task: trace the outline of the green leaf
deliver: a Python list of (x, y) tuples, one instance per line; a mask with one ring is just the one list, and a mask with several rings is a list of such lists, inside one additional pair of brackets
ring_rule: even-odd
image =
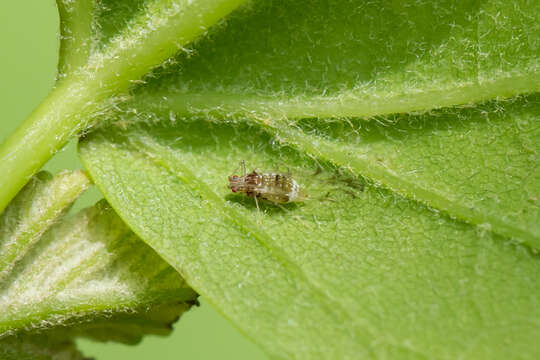
[[(57, 0), (61, 19), (61, 46), (59, 64), (59, 80), (57, 85), (47, 97), (0, 147), (0, 173), (8, 175), (0, 177), (0, 211), (2, 211), (33, 174), (74, 136), (95, 121), (97, 116), (105, 112), (126, 95), (127, 90), (144, 75), (167, 59), (245, 1), (241, 0), (158, 0), (136, 1), (128, 0), (116, 1), (117, 13), (111, 14), (106, 7), (109, 1), (85, 0)], [(113, 19), (118, 31), (106, 41), (101, 42), (102, 38), (111, 32), (105, 27), (105, 35), (101, 33), (101, 13), (107, 13), (108, 19)]]
[(90, 360), (82, 355), (76, 348), (75, 344), (70, 341), (54, 341), (45, 336), (33, 336), (31, 337), (25, 337), (24, 341), (21, 341), (15, 337), (11, 337), (0, 341), (0, 354), (4, 360), (85, 360)]
[[(390, 127), (389, 122), (400, 124), (400, 116), (382, 119), (379, 115), (397, 111), (421, 110), (538, 90), (540, 38), (533, 29), (540, 30), (538, 12), (523, 15), (534, 3), (492, 1), (481, 3), (471, 2), (365, 4), (345, 3), (333, 8), (329, 16), (323, 6), (309, 7), (301, 3), (273, 6), (266, 4), (234, 14), (225, 28), (219, 28), (197, 43), (193, 51), (197, 56), (180, 56), (178, 68), (170, 68), (141, 88), (126, 111), (157, 111), (161, 117), (187, 117), (195, 115), (237, 119), (248, 118), (279, 134), (281, 140), (295, 145), (302, 151), (325, 159), (337, 165), (354, 168), (354, 172), (410, 198), (417, 200), (467, 222), (492, 229), (498, 233), (540, 248), (540, 208), (535, 199), (540, 192), (538, 171), (531, 171), (538, 163), (539, 135), (534, 122), (536, 98), (530, 98), (518, 123), (510, 120), (494, 129), (490, 128), (493, 121), (502, 123), (506, 116), (496, 103), (463, 115), (474, 119), (468, 131), (475, 131), (475, 140), (469, 141), (463, 137), (463, 129), (454, 132), (455, 123), (462, 113), (451, 110), (415, 118), (412, 125)], [(328, 117), (363, 116), (377, 114), (384, 124), (362, 124), (362, 119), (328, 124)], [(444, 129), (429, 125), (434, 116), (448, 118)], [(309, 17), (293, 17), (304, 8), (309, 8)], [(497, 156), (497, 162), (486, 164), (486, 154)], [(513, 147), (513, 155), (503, 154), (500, 148)], [(303, 117), (314, 117), (322, 120), (297, 121)], [(334, 133), (330, 142), (325, 140), (328, 130)], [(291, 28), (303, 30), (294, 32), (297, 36), (290, 39)], [(525, 103), (519, 102), (511, 108), (517, 111)], [(242, 44), (242, 50), (230, 45), (234, 42)], [(284, 44), (281, 48), (270, 44)]]
[(84, 336), (103, 341), (113, 340), (131, 344), (139, 342), (143, 334), (168, 334), (174, 321), (196, 301), (196, 295), (185, 283), (179, 274), (134, 235), (104, 201), (71, 217), (64, 217), (66, 210), (90, 182), (82, 172), (65, 172), (53, 178), (48, 173), (41, 173), (34, 177), (0, 217), (0, 309), (0, 355), (2, 359), (39, 358), (48, 359), (81, 358), (72, 342), (73, 337)]
[(282, 2), (260, 1), (231, 14), (225, 26), (214, 28), (194, 45), (191, 51), (177, 56), (178, 66), (168, 66), (142, 88), (143, 97), (139, 100), (152, 107), (162, 103), (165, 108), (171, 98), (179, 112), (224, 116), (257, 117), (271, 121), (311, 117), (363, 117), (400, 112), (416, 111), (501, 97), (540, 90), (540, 36), (540, 5), (539, 1), (521, 0), (509, 2), (504, 0), (464, 1), (447, 0), (434, 2), (410, 1), (342, 1), (334, 3), (307, 0)]
[(4, 212), (0, 220), (0, 280), (3, 281), (13, 269), (16, 264), (39, 240), (43, 235), (57, 220), (63, 216), (70, 206), (89, 185), (89, 179), (81, 172), (62, 172), (54, 178), (48, 173), (42, 172), (37, 174)]
[[(492, 102), (468, 109), (449, 108), (420, 115), (380, 116), (376, 121), (368, 122), (362, 119), (348, 119), (344, 121), (330, 121), (326, 118), (298, 120), (294, 122), (268, 121), (256, 118), (250, 119), (285, 143), (292, 145), (303, 152), (348, 169), (404, 196), (445, 212), (452, 217), (480, 226), (540, 249), (540, 174), (539, 170), (540, 132), (535, 120), (540, 112), (538, 95), (501, 102)], [(184, 116), (183, 105), (172, 95), (167, 97), (167, 108), (140, 105), (139, 112), (157, 110), (157, 117), (171, 116), (178, 113)], [(140, 122), (129, 116), (124, 116), (121, 123)]]
[[(133, 230), (183, 275), (184, 279), (273, 357), (303, 359), (326, 358), (480, 358), (539, 357), (540, 349), (536, 344), (540, 299), (536, 248), (540, 247), (540, 188), (539, 129), (535, 121), (540, 115), (538, 94), (504, 101), (500, 99), (539, 90), (539, 2), (490, 0), (482, 2), (337, 2), (258, 2), (233, 14), (225, 25), (213, 29), (184, 54), (146, 79), (133, 93), (133, 98), (110, 115), (110, 123), (85, 137), (79, 146), (83, 161), (106, 198)], [(310, 196), (307, 201), (279, 206), (262, 202), (259, 214), (253, 199), (231, 194), (226, 186), (228, 177), (243, 159), (250, 167), (269, 172), (288, 167)], [(432, 110), (457, 103), (471, 105)], [(494, 97), (500, 100), (474, 104)], [(385, 116), (398, 111), (410, 114)]]
[(290, 142), (303, 151), (351, 170), (412, 199), (418, 200), (435, 209), (443, 210), (451, 216), (540, 249), (540, 129), (536, 120), (540, 114), (540, 97), (535, 95), (502, 103), (494, 102), (466, 110), (448, 109), (418, 116), (397, 115), (379, 122), (370, 122), (353, 120), (343, 123), (309, 120), (299, 122), (296, 129), (278, 127), (278, 135), (282, 141)]
[[(320, 171), (317, 162), (289, 148), (274, 145), (267, 133), (246, 125), (216, 124), (195, 120), (173, 126), (139, 126), (124, 134), (106, 130), (92, 134), (81, 146), (82, 156), (104, 194), (135, 231), (165, 259), (183, 274), (188, 282), (273, 356), (287, 358), (303, 358), (408, 357), (432, 357), (444, 354), (446, 358), (503, 358), (518, 353), (529, 359), (539, 355), (536, 340), (539, 325), (533, 320), (539, 316), (540, 299), (537, 257), (526, 249), (488, 231), (460, 223), (326, 165)], [(306, 186), (310, 199), (301, 204), (278, 206), (263, 204), (259, 215), (252, 199), (231, 195), (225, 184), (240, 159), (245, 159), (251, 167), (273, 170), (279, 162), (289, 167), (297, 180)]]

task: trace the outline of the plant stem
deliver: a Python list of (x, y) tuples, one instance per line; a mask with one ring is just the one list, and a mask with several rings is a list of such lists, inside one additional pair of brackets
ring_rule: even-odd
[(69, 86), (66, 82), (52, 91), (49, 96), (45, 99), (0, 147), (0, 212), (4, 209), (10, 201), (26, 183), (56, 151), (69, 141), (72, 135), (79, 131), (86, 123), (81, 120), (81, 116), (73, 116), (81, 101), (66, 101), (69, 97)]
[(60, 53), (58, 67), (58, 72), (60, 77), (64, 77), (69, 73), (86, 64), (90, 55), (92, 40), (92, 23), (95, 9), (97, 5), (96, 0), (79, 0), (75, 1), (69, 0), (58, 0), (56, 1), (61, 20), (60, 29)]
[[(113, 39), (104, 50), (89, 57), (87, 64), (64, 78), (46, 99), (0, 147), (0, 212), (2, 212), (9, 202), (32, 176), (49, 159), (73, 137), (96, 118), (95, 114), (105, 106), (103, 100), (127, 90), (132, 82), (139, 79), (150, 70), (177, 52), (180, 46), (187, 44), (241, 4), (247, 0), (156, 0), (127, 26), (125, 31), (119, 36)], [(62, 67), (70, 66), (61, 60)], [(74, 64), (73, 69), (80, 64)]]

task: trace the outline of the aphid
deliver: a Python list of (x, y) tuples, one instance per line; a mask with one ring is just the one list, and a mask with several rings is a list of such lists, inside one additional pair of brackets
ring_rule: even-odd
[(257, 198), (261, 198), (267, 200), (275, 204), (279, 204), (302, 201), (307, 198), (306, 194), (292, 177), (289, 171), (285, 174), (279, 173), (260, 173), (254, 170), (250, 173), (246, 175), (245, 163), (242, 161), (242, 176), (232, 175), (228, 177), (229, 183), (228, 187), (235, 193), (237, 192), (244, 193), (248, 196), (253, 197), (256, 203), (257, 209), (259, 209)]

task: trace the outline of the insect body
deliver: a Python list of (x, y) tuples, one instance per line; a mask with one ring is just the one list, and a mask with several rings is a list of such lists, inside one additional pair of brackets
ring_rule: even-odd
[(243, 176), (233, 175), (229, 176), (229, 188), (234, 192), (246, 193), (246, 195), (254, 198), (258, 209), (257, 198), (261, 198), (277, 204), (301, 201), (305, 200), (306, 197), (304, 192), (293, 178), (290, 173), (285, 174), (275, 173), (260, 173), (254, 170), (250, 173), (246, 175), (244, 162), (242, 164), (243, 172)]

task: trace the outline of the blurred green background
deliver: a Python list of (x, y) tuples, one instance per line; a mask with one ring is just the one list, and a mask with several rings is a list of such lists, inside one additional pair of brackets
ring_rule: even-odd
[[(0, 0), (0, 114), (0, 141), (1, 143), (47, 94), (53, 85), (58, 51), (58, 17), (54, 0)], [(149, 336), (136, 346), (128, 346), (111, 343), (102, 344), (86, 340), (78, 340), (79, 345), (84, 354), (101, 360), (124, 359), (158, 359), (162, 360), (177, 359), (233, 359), (238, 360), (247, 359), (254, 360), (267, 358), (262, 352), (205, 302), (201, 298), (201, 306), (186, 313), (176, 325), (175, 330), (170, 337), (161, 337)], [(82, 167), (75, 152), (75, 143), (71, 143), (44, 167), (52, 172), (67, 168), (74, 169)], [(84, 196), (77, 204), (77, 208), (88, 206), (100, 198), (98, 191), (94, 189)]]

